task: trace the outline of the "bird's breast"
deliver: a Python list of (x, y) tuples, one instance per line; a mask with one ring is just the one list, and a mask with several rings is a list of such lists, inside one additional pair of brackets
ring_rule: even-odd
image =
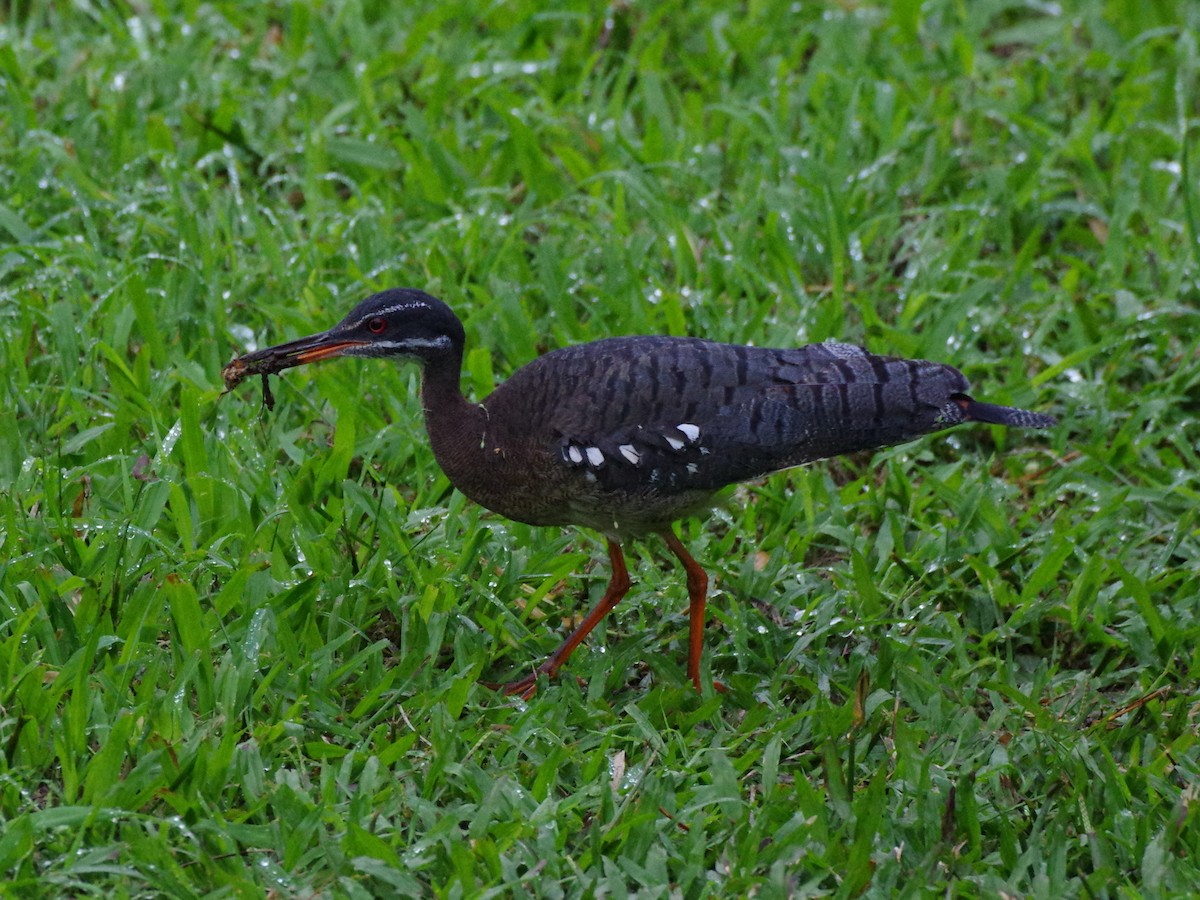
[(679, 517), (697, 514), (707, 508), (713, 490), (689, 485), (697, 464), (679, 460), (654, 462), (650, 449), (623, 439), (616, 443), (571, 441), (560, 435), (549, 438), (533, 429), (484, 428), (474, 440), (457, 442), (453, 447), (433, 447), (439, 463), (455, 487), (476, 503), (503, 516), (532, 525), (589, 527), (610, 535), (627, 537), (660, 530)]

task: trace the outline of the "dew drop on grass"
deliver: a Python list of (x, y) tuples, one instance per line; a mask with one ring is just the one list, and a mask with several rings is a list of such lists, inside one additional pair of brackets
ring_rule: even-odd
[(177, 419), (167, 433), (163, 440), (158, 457), (160, 461), (164, 459), (170, 455), (181, 434), (182, 428), (181, 419)]

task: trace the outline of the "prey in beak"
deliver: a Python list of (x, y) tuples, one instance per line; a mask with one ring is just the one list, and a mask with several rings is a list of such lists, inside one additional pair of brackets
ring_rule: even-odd
[(266, 348), (235, 358), (222, 369), (222, 375), (226, 388), (225, 393), (232, 391), (245, 379), (257, 375), (262, 377), (264, 406), (273, 411), (274, 399), (269, 386), (268, 376), (296, 366), (340, 356), (363, 346), (368, 342), (344, 338), (327, 331), (290, 342)]

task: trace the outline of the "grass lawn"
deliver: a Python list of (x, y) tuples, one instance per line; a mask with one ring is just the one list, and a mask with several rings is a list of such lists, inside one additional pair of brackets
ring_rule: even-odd
[[(0, 10), (0, 891), (23, 897), (748, 896), (1154, 897), (1190, 894), (1200, 882), (1200, 177), (1200, 4), (1167, 0), (780, 2), (235, 3), (231, 0), (11, 1)], [(370, 291), (401, 284), (430, 290), (459, 311), (469, 338), (463, 385), (478, 397), (539, 352), (608, 335), (671, 332), (782, 347), (833, 338), (960, 366), (983, 399), (1058, 414), (1049, 432), (970, 427), (875, 454), (821, 463), (736, 489), (707, 522), (683, 522), (680, 535), (714, 578), (705, 668), (731, 691), (696, 695), (687, 680), (684, 576), (656, 538), (630, 547), (634, 590), (553, 681), (527, 703), (485, 689), (543, 659), (602, 592), (609, 572), (597, 534), (520, 526), (468, 503), (436, 468), (422, 429), (416, 369), (363, 360), (305, 367), (274, 381), (277, 408), (266, 414), (255, 382), (223, 397), (219, 370), (234, 354), (327, 327)]]

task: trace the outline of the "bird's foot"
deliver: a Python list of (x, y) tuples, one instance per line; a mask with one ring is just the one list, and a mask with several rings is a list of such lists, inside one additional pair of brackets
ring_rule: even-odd
[[(559, 667), (544, 663), (524, 677), (506, 683), (480, 681), (483, 686), (501, 693), (507, 696), (519, 696), (526, 701), (536, 695), (538, 681), (543, 674), (551, 678), (556, 677)], [(720, 694), (726, 694), (730, 689), (720, 681), (714, 679), (712, 683), (713, 690)], [(691, 679), (698, 693), (704, 693), (697, 673)], [(578, 684), (582, 687), (586, 686), (584, 679), (576, 677)]]
[(557, 670), (551, 670), (544, 666), (540, 666), (525, 676), (507, 683), (495, 682), (480, 682), (484, 686), (508, 696), (519, 696), (523, 699), (529, 700), (536, 694), (538, 680), (543, 674), (553, 678)]
[[(689, 672), (688, 676), (698, 694), (703, 694), (702, 680), (699, 671), (698, 667), (694, 670)], [(724, 694), (728, 692), (728, 686), (715, 679), (711, 682), (714, 691), (720, 694)]]

